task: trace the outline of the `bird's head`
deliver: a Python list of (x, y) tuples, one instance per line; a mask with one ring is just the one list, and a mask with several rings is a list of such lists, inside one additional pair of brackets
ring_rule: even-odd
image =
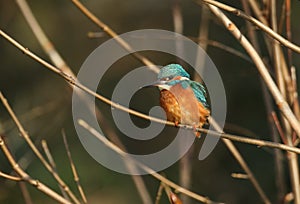
[(168, 81), (174, 79), (176, 76), (176, 78), (180, 78), (180, 77), (185, 79), (189, 79), (190, 77), (190, 75), (185, 71), (181, 65), (177, 64), (170, 64), (168, 65), (163, 67), (158, 74), (158, 80), (164, 81)]
[(162, 90), (163, 89), (170, 90), (171, 87), (175, 85), (184, 81), (190, 80), (190, 75), (185, 71), (181, 65), (177, 64), (169, 64), (169, 65), (162, 67), (159, 73), (158, 74), (158, 81), (157, 81), (153, 84), (152, 85), (157, 87)]

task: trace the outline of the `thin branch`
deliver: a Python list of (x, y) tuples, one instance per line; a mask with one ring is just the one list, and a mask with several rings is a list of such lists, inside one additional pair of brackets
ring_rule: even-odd
[(42, 140), (41, 143), (44, 151), (48, 159), (49, 163), (50, 163), (53, 170), (57, 173), (56, 163), (55, 162), (52, 156), (52, 154), (51, 154), (47, 144), (46, 140)]
[(275, 111), (271, 112), (272, 117), (275, 125), (280, 136), (284, 144), (288, 144), (287, 143), (284, 132), (282, 128), (278, 118), (275, 112), (273, 112)]
[[(282, 58), (280, 56), (280, 44), (276, 41), (274, 41), (272, 45), (273, 49), (273, 65), (275, 69), (276, 75), (276, 79), (278, 86), (279, 89), (283, 97), (286, 99), (286, 91), (285, 86), (282, 69), (281, 66), (282, 63), (281, 62)], [(271, 5), (270, 10), (271, 8), (271, 22), (272, 28), (276, 33), (278, 30), (277, 22), (277, 18), (276, 5), (275, 0), (271, 0)]]
[[(261, 197), (261, 199), (265, 202), (263, 203), (269, 204), (271, 203), (265, 193), (262, 189), (260, 185), (256, 179), (254, 175), (241, 155), (237, 149), (231, 141), (227, 139), (222, 138), (223, 143), (224, 142), (227, 147), (227, 148), (231, 150), (231, 152), (235, 158), (242, 167), (245, 172), (248, 176), (249, 179), (252, 183), (254, 187), (258, 193)], [(219, 132), (223, 132), (220, 126), (211, 118), (209, 118), (209, 121), (212, 126)]]
[(2, 172), (1, 170), (0, 173), (0, 177), (2, 177), (9, 180), (16, 181), (22, 181), (22, 178), (15, 176), (10, 175)]
[[(206, 44), (220, 49), (225, 51), (229, 53), (237, 56), (250, 63), (254, 63), (253, 62), (248, 56), (241, 52), (236, 49), (222, 43), (214, 40), (206, 39), (202, 39), (198, 37), (187, 36), (189, 39), (199, 44)], [(89, 32), (89, 37), (97, 38), (104, 37), (100, 34), (103, 32)], [(161, 37), (161, 39), (165, 40), (169, 40), (172, 38), (168, 37)], [(141, 38), (143, 37), (138, 37)], [(134, 35), (133, 37), (135, 37)], [(203, 45), (199, 45), (201, 46)], [(200, 29), (201, 31), (201, 28)]]
[(51, 60), (55, 65), (57, 67), (58, 67), (70, 75), (71, 75), (75, 76), (68, 65), (66, 63), (56, 50), (54, 46), (42, 29), (33, 14), (31, 10), (26, 1), (27, 0), (16, 0), (16, 2), (20, 9), (22, 13), (37, 39), (44, 50), (48, 55)]
[[(44, 140), (41, 141), (42, 147), (47, 157), (50, 164), (51, 164), (52, 168), (56, 175), (57, 174), (58, 176), (58, 170), (57, 172), (56, 164), (49, 149), (46, 141)], [(59, 182), (58, 185), (61, 191), (63, 196), (68, 200), (69, 200), (69, 198), (64, 189), (64, 185), (63, 187)]]
[(183, 20), (180, 4), (179, 0), (173, 0), (173, 5), (172, 9), (174, 29), (175, 32), (178, 33), (182, 34), (183, 32)]
[(298, 98), (297, 85), (296, 70), (295, 66), (292, 66), (291, 69), (292, 90), (291, 89), (292, 101), (291, 99), (293, 108), (295, 114), (298, 119), (300, 119), (300, 110)]
[[(294, 195), (294, 200), (296, 204), (300, 204), (300, 193), (299, 178), (298, 157), (295, 153), (287, 153), (289, 165), (290, 175), (291, 182)], [(277, 79), (277, 83), (279, 87), (279, 89), (283, 96), (284, 97), (286, 98), (286, 88), (284, 83), (283, 74), (281, 66), (280, 50), (279, 44), (278, 42), (274, 42), (273, 46), (274, 54), (274, 63), (276, 74)], [(271, 2), (270, 0), (271, 6), (271, 20), (272, 28), (276, 33), (278, 29), (277, 22), (276, 8), (277, 9), (276, 5), (277, 1), (273, 0)], [(285, 128), (285, 134), (287, 138), (287, 143), (285, 144), (292, 146), (293, 142), (292, 133), (290, 125), (286, 119), (286, 118), (282, 117), (282, 122)]]
[[(60, 103), (56, 100), (54, 101), (47, 102), (41, 105), (36, 106), (29, 110), (25, 112), (19, 116), (20, 120), (24, 121), (25, 122), (33, 120), (48, 113), (55, 111), (59, 104)], [(6, 132), (10, 130), (10, 129), (14, 127), (14, 123), (9, 119), (7, 120), (2, 122), (2, 127), (4, 132)]]
[[(172, 126), (176, 127), (175, 123), (154, 117), (152, 117), (125, 107), (113, 102), (99, 94), (92, 91), (83, 85), (78, 82), (74, 79), (61, 71), (57, 68), (40, 58), (36, 55), (21, 45), (5, 33), (0, 29), (0, 34), (25, 54), (32, 58), (46, 67), (66, 80), (66, 81), (83, 90), (87, 93), (108, 104), (117, 109), (124, 111), (141, 118), (155, 122)], [(300, 154), (300, 149), (295, 147), (288, 146), (283, 144), (271, 142), (263, 140), (259, 140), (230, 134), (221, 133), (214, 131), (209, 131), (206, 129), (200, 128), (196, 128), (196, 132), (197, 131), (204, 133), (208, 133), (208, 132), (212, 135), (219, 136), (231, 140), (263, 147), (268, 147), (281, 149), (287, 151), (296, 152), (294, 153)], [(195, 131), (195, 128), (191, 126), (181, 125), (179, 123), (178, 127), (185, 128)]]
[(156, 195), (156, 197), (155, 204), (159, 204), (160, 202), (160, 201), (164, 187), (162, 182), (161, 181)]
[(112, 29), (97, 17), (83, 5), (80, 1), (76, 0), (72, 0), (73, 4), (89, 19), (99, 27), (106, 33), (110, 36), (114, 38), (120, 45), (122, 47), (130, 53), (137, 59), (147, 66), (153, 71), (158, 74), (159, 68), (155, 65), (148, 59), (142, 55), (136, 52), (134, 52), (134, 50), (128, 43), (118, 36), (118, 34)]
[(64, 130), (62, 130), (62, 134), (64, 143), (69, 160), (71, 167), (74, 178), (75, 183), (76, 182), (78, 190), (84, 203), (87, 203), (87, 200), (83, 189), (80, 183), (80, 181), (75, 164), (74, 164), (71, 153), (69, 147), (66, 135)]
[(165, 190), (165, 192), (167, 195), (170, 203), (173, 204), (181, 204), (183, 203), (177, 195), (173, 192), (172, 193), (172, 189), (168, 186), (166, 184), (162, 183), (163, 186)]
[(240, 31), (231, 20), (229, 20), (225, 14), (215, 6), (208, 4), (209, 7), (214, 14), (221, 20), (224, 25), (232, 34), (239, 42), (244, 48), (252, 59), (270, 91), (271, 92), (276, 103), (278, 107), (296, 132), (298, 136), (299, 138), (300, 136), (300, 125), (297, 119), (291, 110), (288, 104), (281, 94), (278, 88), (269, 73), (264, 63), (256, 51), (251, 44), (247, 39)]
[[(76, 78), (74, 73), (57, 51), (41, 27), (38, 23), (26, 1), (27, 0), (17, 0), (17, 3), (21, 10), (25, 18), (37, 39), (44, 50), (51, 60), (59, 69), (68, 74), (71, 78)], [(132, 178), (140, 196), (144, 203), (151, 203), (151, 199), (148, 191), (147, 190), (142, 178), (139, 176), (132, 176)], [(74, 91), (84, 103), (89, 103), (88, 99), (84, 95), (82, 90), (74, 88)], [(109, 133), (109, 137), (119, 145), (123, 146), (122, 142), (118, 138), (114, 132), (110, 130)], [(105, 127), (106, 121), (103, 117), (99, 109), (96, 109), (97, 117)], [(134, 167), (129, 167), (128, 166), (129, 170)], [(143, 60), (143, 61), (147, 62), (147, 59)], [(72, 84), (69, 85), (72, 87)], [(138, 54), (135, 56), (139, 56)]]
[(247, 174), (239, 173), (232, 173), (231, 176), (232, 178), (241, 179), (249, 179), (249, 176)]
[[(291, 43), (292, 39), (291, 24), (291, 1), (289, 0), (285, 0), (285, 5), (284, 3), (285, 7), (286, 11), (285, 10), (286, 23), (286, 27), (287, 41), (288, 39)], [(287, 50), (288, 54), (288, 64), (290, 68), (292, 65), (292, 53), (290, 49)]]
[(12, 167), (19, 176), (25, 181), (50, 197), (56, 200), (61, 203), (70, 204), (72, 203), (70, 202), (45, 185), (39, 181), (37, 180), (32, 179), (18, 164), (13, 157), (5, 143), (2, 137), (0, 135), (0, 147), (2, 150), (5, 156), (8, 160)]
[(212, 201), (206, 197), (204, 196), (199, 195), (193, 192), (178, 185), (164, 177), (148, 167), (141, 163), (132, 159), (132, 158), (128, 157), (126, 152), (122, 151), (119, 147), (114, 144), (107, 139), (96, 130), (88, 124), (84, 121), (84, 120), (80, 119), (78, 121), (79, 125), (80, 125), (102, 142), (105, 145), (112, 150), (117, 153), (121, 156), (125, 158), (128, 163), (133, 163), (137, 165), (145, 171), (166, 185), (170, 186), (178, 192), (180, 192), (188, 196), (204, 203), (212, 203)]
[(192, 40), (200, 44), (201, 43), (205, 44), (204, 43), (204, 42), (208, 45), (218, 48), (225, 51), (242, 59), (248, 62), (253, 64), (253, 62), (248, 56), (241, 52), (236, 49), (222, 43), (214, 40), (209, 40), (208, 38), (206, 42), (206, 40), (193, 37), (188, 37)]
[[(176, 125), (172, 122), (166, 122), (163, 120), (153, 117), (148, 116), (139, 112), (132, 110), (115, 103), (104, 97), (92, 91), (83, 85), (75, 81), (75, 79), (74, 79), (55, 67), (40, 58), (22, 46), (6, 34), (1, 30), (0, 29), (0, 34), (26, 54), (42, 64), (62, 77), (67, 81), (73, 85), (78, 87), (79, 88), (110, 105), (113, 107), (145, 119), (169, 125), (175, 126)], [(268, 142), (259, 140), (255, 140), (247, 138), (243, 139), (244, 138), (233, 137), (229, 135), (222, 134), (221, 136), (224, 137), (231, 138), (231, 140), (240, 141), (246, 142), (252, 144), (258, 144), (261, 146), (265, 146), (274, 147), (291, 151), (298, 152), (298, 148), (291, 147), (284, 145), (276, 143)], [(207, 130), (203, 129), (199, 129), (196, 131), (207, 132)], [(189, 129), (193, 129), (193, 127), (189, 127)], [(221, 133), (216, 133), (217, 136)], [(180, 126), (183, 127), (187, 127), (185, 126)]]
[(3, 95), (1, 91), (0, 93), (0, 99), (10, 115), (13, 120), (18, 128), (19, 131), (21, 135), (27, 143), (34, 153), (46, 168), (54, 177), (58, 183), (62, 186), (65, 191), (75, 203), (80, 204), (80, 203), (78, 200), (69, 188), (65, 183), (59, 176), (52, 168), (50, 165), (44, 158), (40, 152), (36, 147), (32, 141), (29, 135), (25, 130), (17, 117), (10, 106), (6, 99)]
[[(286, 85), (288, 88), (289, 99), (290, 98), (292, 98), (291, 93), (291, 88), (292, 80), (288, 70), (289, 70), (288, 66), (287, 66), (284, 54), (282, 50), (283, 49), (279, 49), (280, 59), (281, 63), (280, 66), (282, 70), (283, 75)], [(248, 0), (249, 4), (254, 12), (255, 15), (264, 25), (269, 26), (268, 20), (266, 17), (266, 16), (260, 8), (257, 1), (255, 0)], [(272, 56), (273, 56), (273, 51), (272, 47), (274, 43), (273, 44), (273, 39), (271, 42), (271, 39), (264, 36), (268, 51), (269, 55)], [(269, 4), (268, 7), (270, 7)]]
[(221, 9), (229, 12), (235, 14), (233, 15), (239, 16), (250, 22), (254, 24), (270, 36), (281, 43), (283, 45), (293, 50), (298, 53), (300, 53), (300, 48), (299, 46), (294, 44), (277, 33), (269, 27), (265, 25), (265, 24), (254, 18), (245, 14), (244, 12), (240, 10), (235, 8), (216, 1), (214, 0), (200, 0), (206, 3), (217, 7)]
[(30, 194), (26, 185), (26, 183), (22, 182), (20, 182), (18, 183), (22, 193), (24, 199), (24, 203), (27, 204), (33, 204)]

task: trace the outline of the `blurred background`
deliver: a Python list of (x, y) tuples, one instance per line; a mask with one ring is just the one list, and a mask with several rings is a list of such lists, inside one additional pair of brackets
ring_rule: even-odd
[[(1, 37), (0, 42), (0, 89), (6, 97), (39, 149), (41, 149), (41, 139), (46, 140), (55, 160), (59, 174), (68, 183), (72, 190), (77, 191), (60, 131), (65, 130), (69, 143), (71, 152), (89, 203), (142, 203), (131, 176), (120, 174), (105, 168), (92, 159), (82, 146), (75, 131), (71, 111), (71, 90), (65, 81), (18, 50)], [(271, 140), (260, 77), (255, 66), (250, 62), (234, 54), (213, 45), (208, 45), (207, 52), (221, 74), (227, 95), (227, 114), (225, 132), (266, 140)], [(198, 38), (201, 25), (202, 7), (193, 1), (158, 0), (146, 1), (131, 0), (127, 1), (108, 0), (96, 1), (82, 1), (95, 15), (119, 34), (139, 29), (161, 29), (174, 31), (173, 11), (175, 5), (179, 6), (183, 21), (183, 35), (194, 40)], [(87, 56), (96, 48), (110, 38), (81, 13), (70, 1), (52, 0), (37, 1), (32, 0), (28, 2), (39, 23), (62, 56), (76, 74)], [(221, 141), (207, 159), (200, 162), (197, 158), (203, 139), (195, 141), (194, 147), (189, 154), (192, 169), (190, 190), (210, 198), (215, 201), (229, 203), (261, 203), (261, 200), (251, 183), (247, 180), (232, 178), (231, 173), (243, 173), (242, 169)], [(28, 146), (20, 136), (15, 126), (4, 107), (0, 104), (0, 134), (4, 136), (10, 149), (23, 168), (33, 177), (59, 191), (57, 184), (38, 159), (33, 155)], [(272, 202), (276, 202), (278, 193), (274, 170), (274, 150), (266, 148), (258, 148), (252, 145), (235, 143), (257, 178), (263, 189)], [(23, 45), (47, 61), (51, 62), (42, 49), (14, 1), (0, 0), (0, 28)], [(106, 74), (101, 83), (102, 89), (98, 91), (109, 99), (117, 82), (129, 71), (143, 65), (137, 60), (130, 56), (116, 62)], [(104, 128), (115, 130), (123, 142), (132, 152), (149, 151), (160, 148), (162, 143), (167, 143), (171, 139), (166, 137), (157, 141), (141, 142), (128, 140), (116, 129), (111, 116), (109, 106), (100, 102), (96, 102), (108, 122)], [(244, 50), (216, 18), (208, 11), (209, 25), (208, 23), (209, 40), (221, 43), (247, 56)], [(25, 203), (18, 183), (0, 178), (0, 203)], [(157, 89), (148, 89), (136, 94), (132, 100), (131, 107), (146, 113), (154, 105), (159, 105)], [(293, 42), (300, 44), (299, 12), (293, 12), (300, 8), (300, 2), (293, 1), (291, 14)], [(144, 52), (143, 54), (156, 64), (164, 65), (177, 60), (172, 56), (156, 52)], [(53, 203), (53, 200), (31, 186), (27, 186), (34, 203)], [(151, 196), (154, 201), (160, 182), (150, 176), (142, 176)], [(178, 162), (162, 172), (172, 181), (179, 183), (180, 166)], [(0, 170), (9, 173), (13, 170), (1, 152), (0, 157)], [(239, 18), (227, 14), (247, 36), (246, 23)], [(288, 170), (285, 156), (282, 160), (284, 166), (284, 177), (286, 184), (286, 192), (290, 192)], [(147, 121), (133, 118), (140, 127), (149, 125)], [(88, 38), (88, 32), (100, 32), (100, 38)], [(242, 3), (227, 1), (230, 5), (242, 9)], [(294, 53), (293, 64), (299, 68), (299, 58)], [(176, 128), (167, 128), (166, 133), (176, 133)], [(168, 203), (167, 196), (163, 194), (161, 203)], [(262, 57), (268, 58), (268, 54), (263, 50)], [(279, 10), (283, 1), (278, 1)], [(191, 199), (189, 203), (198, 203)], [(262, 42), (263, 35), (259, 34)]]

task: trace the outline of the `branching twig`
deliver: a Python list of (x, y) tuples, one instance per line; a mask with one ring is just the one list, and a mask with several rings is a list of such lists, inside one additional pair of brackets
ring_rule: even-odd
[(32, 200), (27, 187), (26, 184), (27, 183), (21, 182), (18, 183), (22, 193), (24, 199), (24, 203), (27, 204), (33, 204)]
[(163, 184), (161, 181), (156, 195), (155, 204), (159, 204), (162, 194), (164, 187), (163, 188)]
[[(37, 21), (32, 12), (26, 1), (27, 0), (17, 0), (17, 3), (34, 34), (38, 40), (40, 44), (55, 66), (63, 72), (68, 74), (71, 78), (75, 78), (75, 75), (71, 69), (57, 51)], [(150, 203), (151, 201), (149, 193), (148, 193), (142, 178), (139, 176), (133, 176), (132, 178), (141, 197), (144, 203)], [(75, 88), (74, 91), (84, 103), (89, 103), (88, 99), (84, 95), (82, 90)], [(113, 131), (109, 130), (109, 137), (114, 141), (123, 146), (121, 142)], [(102, 115), (100, 111), (96, 109), (98, 119), (104, 125), (106, 124), (106, 120), (104, 120)]]
[[(154, 117), (152, 117), (125, 107), (113, 102), (97, 93), (92, 91), (83, 85), (76, 81), (71, 77), (59, 70), (55, 67), (42, 59), (21, 45), (5, 33), (0, 29), (0, 34), (10, 42), (24, 53), (46, 67), (66, 80), (66, 81), (83, 90), (87, 93), (108, 104), (117, 109), (124, 111), (141, 118), (155, 122), (172, 126), (177, 126), (173, 122), (167, 121)], [(206, 129), (201, 128), (197, 128), (196, 131), (204, 133), (208, 133), (208, 132), (212, 135), (219, 136), (231, 140), (245, 143), (263, 147), (268, 147), (281, 149), (287, 151), (296, 152), (294, 153), (300, 154), (300, 149), (282, 144), (267, 141), (248, 138), (234, 135), (230, 134), (226, 134), (213, 131), (209, 131)], [(185, 128), (195, 131), (194, 127), (191, 126), (181, 125), (179, 123), (178, 127)]]
[[(249, 179), (252, 183), (254, 187), (257, 191), (258, 193), (261, 197), (265, 204), (270, 204), (270, 202), (264, 191), (262, 189), (260, 185), (256, 179), (254, 175), (241, 155), (237, 149), (230, 140), (229, 140), (222, 138), (222, 140), (225, 144), (231, 151), (231, 152), (235, 158), (239, 163), (242, 167), (247, 175)], [(211, 118), (209, 118), (209, 121), (212, 126), (219, 132), (222, 132), (222, 130), (216, 122)]]
[(299, 138), (300, 136), (300, 125), (297, 119), (291, 110), (288, 104), (283, 97), (280, 92), (277, 86), (270, 75), (264, 63), (256, 51), (251, 44), (235, 25), (232, 21), (230, 21), (224, 13), (216, 7), (212, 5), (208, 4), (209, 7), (214, 14), (221, 20), (224, 25), (233, 35), (240, 43), (244, 48), (252, 59), (261, 75), (270, 91), (271, 92), (276, 103), (278, 107), (296, 132), (298, 136)]
[(252, 17), (247, 15), (243, 12), (240, 10), (235, 8), (216, 1), (214, 0), (200, 0), (208, 4), (213, 5), (223, 10), (225, 10), (236, 15), (241, 17), (248, 21), (249, 21), (254, 24), (262, 30), (273, 38), (280, 42), (283, 45), (293, 50), (298, 53), (300, 53), (300, 47), (294, 44), (277, 33), (269, 27), (267, 26), (263, 23)]
[(79, 204), (80, 203), (78, 200), (69, 188), (65, 183), (59, 176), (52, 168), (50, 165), (44, 158), (40, 152), (36, 147), (32, 141), (28, 134), (25, 130), (21, 124), (19, 120), (15, 114), (5, 98), (2, 93), (1, 91), (0, 93), (0, 99), (18, 128), (19, 131), (22, 136), (34, 153), (46, 168), (54, 177), (58, 183), (62, 186), (65, 191), (75, 203)]
[(102, 135), (98, 132), (92, 127), (83, 120), (79, 119), (78, 123), (89, 132), (95, 136), (98, 139), (105, 145), (109, 148), (117, 153), (124, 158), (128, 162), (133, 163), (137, 165), (145, 171), (166, 185), (170, 186), (178, 192), (180, 192), (188, 196), (204, 203), (212, 203), (212, 201), (206, 197), (199, 195), (184, 188), (178, 185), (164, 177), (148, 167), (141, 163), (132, 159), (133, 158), (128, 157), (127, 154), (114, 144), (108, 140), (107, 140), (105, 136)]
[[(51, 154), (46, 141), (44, 140), (41, 141), (42, 147), (47, 157), (49, 162), (52, 167), (52, 168), (56, 175), (57, 173), (58, 175), (57, 167), (56, 169), (56, 164), (52, 156), (52, 154)], [(69, 198), (64, 189), (64, 185), (63, 187), (59, 182), (58, 185), (61, 191), (63, 196), (68, 200), (69, 200)]]
[(2, 172), (1, 170), (0, 173), (0, 177), (2, 177), (9, 180), (16, 181), (22, 181), (22, 178), (15, 176), (10, 175)]
[(32, 179), (18, 164), (13, 157), (5, 143), (2, 137), (0, 135), (0, 147), (2, 150), (5, 156), (8, 160), (10, 164), (15, 171), (22, 179), (42, 192), (61, 203), (70, 204), (72, 203), (70, 202), (45, 185), (41, 182), (37, 180)]
[(98, 18), (81, 3), (80, 1), (76, 0), (72, 0), (72, 1), (76, 7), (94, 23), (98, 26), (106, 33), (110, 36), (114, 38), (121, 46), (122, 47), (130, 53), (140, 61), (147, 66), (153, 71), (157, 73), (159, 70), (160, 69), (156, 66), (148, 59), (142, 55), (136, 52), (134, 52), (134, 50), (128, 43), (118, 36), (118, 34), (107, 25)]
[(74, 178), (75, 183), (76, 182), (78, 190), (84, 203), (87, 203), (87, 200), (84, 192), (82, 186), (81, 186), (79, 177), (74, 163), (72, 157), (69, 147), (65, 132), (63, 131), (65, 130), (62, 130), (62, 134), (64, 143), (69, 160), (71, 167)]
[[(147, 116), (138, 112), (131, 110), (119, 105), (114, 103), (109, 100), (98, 94), (93, 92), (81, 84), (80, 83), (76, 83), (74, 79), (58, 69), (35, 55), (27, 49), (26, 49), (2, 31), (0, 29), (0, 34), (5, 37), (9, 41), (24, 52), (26, 54), (44, 65), (48, 68), (61, 76), (70, 83), (80, 88), (90, 94), (107, 103), (114, 107), (135, 115), (136, 115), (145, 119), (151, 120), (156, 122), (165, 123), (163, 120)], [(288, 149), (294, 151), (298, 151), (296, 150), (291, 147), (285, 146), (281, 144), (275, 145), (272, 142), (271, 146), (269, 142), (265, 143), (264, 141), (256, 141), (247, 139), (251, 144), (255, 143), (255, 144), (259, 143), (260, 144), (279, 148), (283, 148)], [(173, 123), (169, 122), (166, 123), (169, 125), (174, 125)], [(237, 140), (242, 141), (244, 140), (239, 140), (242, 138), (235, 138)], [(199, 131), (205, 132), (205, 130), (203, 130), (199, 129)]]

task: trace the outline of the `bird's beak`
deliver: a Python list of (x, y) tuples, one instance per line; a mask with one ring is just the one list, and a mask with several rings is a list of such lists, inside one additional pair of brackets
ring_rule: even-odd
[(153, 87), (154, 86), (158, 87), (162, 86), (166, 84), (166, 81), (163, 81), (159, 80), (157, 81), (156, 81), (150, 84), (140, 87), (140, 89), (145, 88)]

